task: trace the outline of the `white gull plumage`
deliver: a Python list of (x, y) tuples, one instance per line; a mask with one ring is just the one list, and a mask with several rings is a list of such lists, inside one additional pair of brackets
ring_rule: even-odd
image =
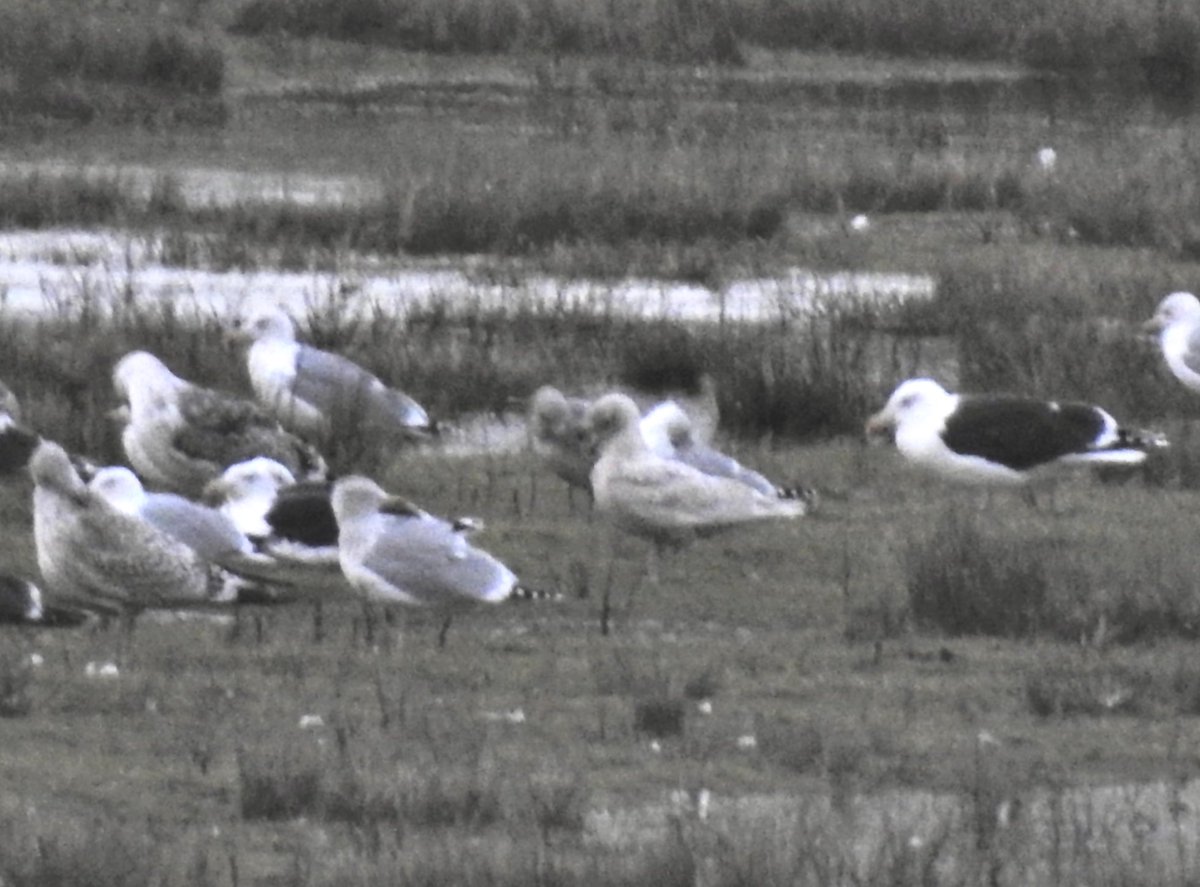
[(1191, 390), (1200, 392), (1200, 302), (1195, 295), (1189, 292), (1178, 291), (1167, 295), (1159, 304), (1153, 317), (1145, 323), (1144, 330), (1157, 334), (1161, 350), (1169, 368), (1179, 381)]
[(338, 425), (348, 422), (384, 435), (405, 438), (423, 437), (432, 429), (428, 413), (412, 397), (386, 385), (373, 374), (347, 358), (297, 341), (295, 326), (290, 316), (278, 306), (258, 302), (232, 321), (234, 337), (252, 341), (247, 353), (248, 371), (256, 396), (286, 427), (311, 438), (323, 439)]
[(120, 358), (113, 371), (114, 388), (128, 405), (128, 422), (122, 433), (122, 443), (129, 462), (138, 473), (150, 483), (192, 496), (198, 496), (207, 482), (218, 476), (226, 466), (256, 456), (267, 456), (286, 464), (295, 474), (325, 476), (325, 462), (316, 450), (284, 429), (254, 402), (192, 384), (172, 373), (156, 356), (144, 351), (134, 351)]

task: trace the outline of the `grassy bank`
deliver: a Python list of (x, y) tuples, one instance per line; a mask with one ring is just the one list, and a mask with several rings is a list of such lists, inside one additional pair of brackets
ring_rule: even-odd
[(767, 0), (657, 0), (647, 3), (588, 0), (468, 0), (449, 6), (429, 0), (251, 0), (239, 8), (230, 27), (238, 34), (286, 33), (449, 53), (502, 53), (607, 54), (673, 62), (735, 65), (744, 62), (743, 45), (918, 57), (936, 56), (1016, 61), (1053, 70), (1093, 72), (1121, 69), (1156, 89), (1194, 88), (1200, 60), (1200, 17), (1187, 3), (1173, 2), (1150, 7), (1125, 0), (1050, 2), (1043, 0), (1008, 0), (1002, 3), (932, 0), (914, 5), (887, 1)]
[[(535, 585), (564, 591), (560, 604), (491, 610), (455, 620), (446, 651), (437, 650), (435, 622), (407, 612), (401, 626), (368, 625), (357, 605), (328, 601), (319, 623), (307, 607), (243, 613), (237, 624), (142, 624), (123, 648), (119, 678), (88, 678), (85, 664), (114, 657), (115, 634), (11, 634), (0, 675), (25, 701), (7, 716), (6, 795), (0, 813), (1, 873), (16, 883), (178, 883), (198, 884), (458, 882), (590, 884), (691, 883), (700, 869), (711, 884), (970, 883), (1000, 869), (999, 883), (1037, 883), (1043, 871), (1155, 873), (1159, 883), (1185, 883), (1147, 843), (1127, 850), (1117, 823), (1143, 815), (1149, 788), (1103, 802), (1068, 794), (1074, 784), (1193, 776), (1197, 672), (1166, 605), (1185, 602), (1193, 569), (1194, 495), (1131, 487), (1100, 491), (1083, 479), (1060, 490), (1059, 513), (1033, 512), (1012, 496), (981, 512), (970, 498), (954, 505), (903, 471), (893, 453), (840, 443), (817, 447), (742, 448), (741, 458), (777, 477), (789, 471), (821, 484), (827, 499), (819, 517), (709, 541), (668, 562), (661, 587), (641, 584), (642, 545), (603, 545), (602, 524), (567, 503), (558, 485), (522, 453), (450, 460), (431, 453), (399, 453), (380, 477), (435, 513), (479, 513), (489, 528), (479, 539)], [(907, 790), (940, 792), (950, 803), (939, 820), (887, 806)], [(27, 487), (3, 490), (8, 539), (27, 534)], [(986, 597), (1013, 605), (1039, 618), (999, 625), (975, 606)], [(985, 575), (969, 608), (952, 602), (954, 575)], [(616, 608), (613, 635), (599, 634), (601, 601), (609, 593)], [(28, 545), (4, 551), (6, 570), (28, 566)], [(938, 627), (938, 617), (967, 612), (975, 621)], [(1031, 588), (1055, 606), (1033, 610)], [(1173, 835), (1165, 797), (1160, 832)], [(698, 812), (705, 789), (712, 793), (711, 811)]]

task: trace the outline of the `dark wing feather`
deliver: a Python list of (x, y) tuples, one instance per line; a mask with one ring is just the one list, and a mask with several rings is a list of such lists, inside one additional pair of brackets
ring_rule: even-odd
[(276, 535), (283, 539), (315, 547), (335, 546), (338, 542), (338, 527), (330, 501), (331, 484), (316, 481), (298, 483), (281, 489), (266, 516), (267, 521)]
[(1018, 471), (1023, 471), (1068, 455), (1088, 451), (1104, 429), (1104, 415), (1094, 407), (1077, 403), (1055, 403), (1023, 398), (964, 398), (948, 419), (942, 437), (948, 447), (959, 454), (978, 456)]
[(0, 474), (13, 473), (26, 466), (40, 439), (36, 433), (19, 425), (14, 424), (0, 430)]

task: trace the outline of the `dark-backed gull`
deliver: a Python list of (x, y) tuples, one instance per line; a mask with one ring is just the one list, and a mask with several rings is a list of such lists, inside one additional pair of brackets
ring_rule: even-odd
[(1166, 444), (1159, 436), (1122, 429), (1111, 415), (1097, 406), (1013, 396), (958, 395), (947, 391), (933, 379), (919, 378), (905, 381), (895, 389), (884, 408), (869, 419), (865, 428), (869, 436), (891, 433), (901, 454), (914, 464), (949, 479), (966, 483), (1011, 485), (1024, 483), (1042, 469), (1065, 464), (1137, 464), (1145, 460), (1148, 450)]

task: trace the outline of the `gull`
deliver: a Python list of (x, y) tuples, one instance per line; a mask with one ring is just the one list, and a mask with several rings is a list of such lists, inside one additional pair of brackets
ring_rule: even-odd
[(591, 494), (590, 473), (596, 458), (594, 441), (586, 420), (590, 401), (580, 398), (568, 397), (555, 387), (547, 385), (538, 389), (530, 402), (528, 427), (531, 447), (537, 457), (571, 488), (579, 488)]
[(637, 404), (625, 394), (613, 393), (598, 399), (589, 410), (589, 423), (600, 447), (600, 455), (592, 470), (591, 481), (598, 510), (609, 515), (615, 527), (654, 542), (650, 567), (651, 581), (657, 581), (656, 556), (666, 546), (679, 547), (691, 541), (734, 527), (765, 520), (798, 518), (807, 512), (804, 502), (784, 500), (727, 477), (713, 476), (674, 458), (665, 458), (651, 448), (642, 432)]
[(1179, 381), (1191, 390), (1200, 392), (1200, 301), (1192, 293), (1180, 291), (1171, 293), (1161, 301), (1154, 316), (1142, 326), (1146, 332), (1157, 333), (1161, 350), (1169, 368)]
[(203, 500), (215, 507), (255, 544), (256, 548), (280, 560), (325, 567), (338, 576), (341, 570), (338, 558), (338, 527), (330, 500), (331, 483), (315, 481), (298, 482), (285, 466), (264, 456), (228, 466), (221, 476), (206, 486)]
[(710, 476), (728, 478), (739, 482), (765, 495), (781, 498), (804, 500), (810, 511), (814, 506), (817, 495), (814, 490), (804, 487), (781, 487), (760, 473), (742, 465), (734, 458), (717, 450), (699, 439), (690, 416), (672, 399), (656, 405), (639, 420), (639, 427), (650, 449), (664, 458), (673, 459), (689, 465)]
[(281, 462), (300, 475), (325, 476), (325, 462), (316, 450), (284, 429), (253, 402), (192, 384), (173, 374), (156, 356), (141, 350), (123, 356), (114, 367), (113, 380), (117, 393), (128, 403), (128, 423), (122, 432), (122, 443), (130, 465), (151, 483), (192, 496), (199, 495), (206, 483), (219, 475), (226, 466), (256, 456), (267, 456)]
[(233, 336), (251, 342), (247, 355), (247, 368), (256, 397), (287, 427), (310, 438), (324, 439), (347, 423), (401, 439), (425, 438), (433, 429), (428, 414), (415, 400), (397, 389), (389, 387), (369, 371), (345, 357), (298, 342), (293, 321), (281, 307), (260, 303), (233, 321)]
[(514, 572), (490, 554), (473, 546), (454, 524), (427, 513), (401, 497), (391, 496), (371, 479), (361, 476), (348, 476), (333, 483), (331, 503), (339, 528), (339, 561), (348, 583), (367, 601), (430, 608), (441, 614), (444, 620), (439, 635), (439, 646), (443, 646), (452, 616), (477, 605), (548, 596), (522, 588)]
[[(119, 512), (139, 519), (185, 545), (206, 561), (232, 573), (226, 581), (237, 601), (259, 603), (282, 600), (285, 596), (283, 589), (261, 583), (284, 583), (288, 578), (275, 558), (257, 551), (249, 538), (241, 532), (229, 517), (219, 511), (172, 493), (148, 493), (135, 474), (125, 466), (108, 466), (99, 469), (87, 484), (88, 488)], [(260, 580), (251, 583), (242, 579)]]
[(892, 432), (899, 452), (911, 463), (948, 479), (969, 484), (1022, 485), (1044, 469), (1073, 464), (1112, 464), (1135, 465), (1145, 460), (1148, 451), (1167, 444), (1163, 437), (1147, 432), (1137, 432), (1121, 427), (1111, 415), (1098, 406), (1004, 395), (961, 395), (948, 392), (933, 379), (919, 378), (905, 381), (895, 389), (883, 409), (869, 419), (866, 426), (868, 437)]
[[(599, 455), (597, 442), (588, 420), (589, 400), (576, 397), (568, 397), (552, 386), (542, 386), (531, 400), (529, 426), (531, 446), (535, 453), (552, 471), (570, 485), (592, 493), (591, 472)], [(690, 414), (674, 399), (654, 404), (639, 421), (639, 427), (649, 447), (663, 458), (681, 461), (709, 475), (736, 480), (766, 495), (806, 500), (811, 508), (817, 495), (812, 489), (782, 487), (704, 442)]]
[(33, 483), (34, 539), (38, 565), (49, 592), (61, 601), (109, 615), (122, 615), (130, 626), (138, 611), (151, 608), (169, 608), (229, 603), (229, 591), (223, 586), (221, 574), (192, 549), (140, 519), (117, 510), (83, 483), (63, 448), (54, 442), (42, 441), (29, 462)]

